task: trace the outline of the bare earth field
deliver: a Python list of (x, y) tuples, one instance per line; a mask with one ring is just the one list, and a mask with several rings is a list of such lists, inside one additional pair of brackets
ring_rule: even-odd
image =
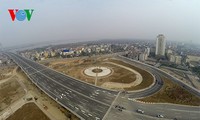
[[(90, 58), (88, 57), (89, 58), (79, 59), (67, 59), (61, 60), (63, 59), (56, 60), (49, 62), (42, 61), (41, 63), (56, 70), (73, 77), (80, 80), (93, 84), (94, 84), (96, 78), (95, 77), (91, 77), (84, 75), (83, 71), (87, 68), (97, 66), (101, 66), (110, 68), (113, 71), (111, 75), (104, 77), (98, 77), (98, 80), (97, 85), (100, 86), (113, 89), (122, 89), (122, 87), (126, 90), (136, 90), (145, 88), (149, 86), (153, 83), (153, 78), (150, 73), (130, 65), (121, 61), (117, 60), (110, 59), (100, 58), (95, 59), (91, 57)], [(136, 74), (133, 72), (127, 69), (120, 67), (116, 65), (115, 64), (123, 65), (125, 67), (130, 68), (140, 73), (142, 76), (143, 81), (138, 85), (130, 84), (133, 83), (136, 79)], [(113, 88), (113, 84), (117, 84), (119, 86), (114, 86)], [(105, 83), (110, 83), (106, 85), (105, 84)], [(114, 63), (114, 64), (110, 64), (110, 63)], [(108, 85), (111, 84), (110, 86)], [(126, 86), (129, 85), (128, 87)]]
[(50, 120), (37, 106), (33, 103), (28, 103), (24, 105), (19, 109), (12, 115), (6, 120)]
[(12, 70), (13, 72), (14, 67), (7, 67), (3, 66), (5, 67), (0, 67), (0, 80), (2, 80), (8, 78), (12, 75)]
[(11, 104), (12, 103), (21, 98), (25, 93), (25, 91), (21, 87), (17, 81), (16, 79), (18, 79), (15, 76), (9, 79), (9, 80), (5, 82), (0, 84), (0, 111), (1, 111)]
[(141, 99), (138, 100), (142, 101), (147, 102), (164, 103), (168, 103), (181, 104), (187, 105), (200, 106), (200, 98), (196, 96), (189, 93), (189, 92), (182, 88), (180, 86), (166, 78), (162, 78), (164, 82), (164, 84), (161, 90), (155, 94), (151, 96)]

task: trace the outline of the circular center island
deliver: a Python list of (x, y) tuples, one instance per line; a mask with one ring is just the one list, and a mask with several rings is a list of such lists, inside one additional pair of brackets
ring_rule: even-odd
[(91, 77), (104, 77), (109, 75), (113, 72), (112, 71), (110, 68), (97, 66), (95, 67), (90, 67), (84, 70), (84, 74)]

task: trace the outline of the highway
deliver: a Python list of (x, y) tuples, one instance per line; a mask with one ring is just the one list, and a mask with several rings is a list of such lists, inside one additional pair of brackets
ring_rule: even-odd
[[(98, 120), (102, 119), (107, 120), (155, 120), (158, 114), (162, 114), (167, 119), (172, 119), (176, 117), (179, 120), (199, 120), (200, 116), (200, 107), (187, 106), (171, 104), (148, 104), (139, 102), (134, 99), (145, 97), (153, 94), (158, 91), (162, 88), (163, 82), (160, 77), (160, 73), (165, 76), (169, 78), (169, 75), (162, 73), (158, 70), (148, 66), (144, 65), (141, 63), (139, 64), (126, 58), (121, 57), (119, 58), (128, 63), (149, 71), (155, 76), (155, 80), (154, 84), (150, 87), (146, 89), (138, 91), (132, 92), (123, 92), (108, 90), (77, 80), (71, 77), (65, 75), (47, 67), (25, 58), (19, 55), (12, 53), (5, 53), (9, 56), (14, 60), (26, 74), (34, 84), (38, 87), (50, 97), (77, 116), (82, 119), (89, 120)], [(114, 107), (117, 105), (122, 106), (126, 108), (121, 111)], [(200, 94), (194, 89), (191, 90), (188, 88), (192, 93), (198, 96)], [(141, 109), (145, 111), (145, 114), (141, 114), (136, 112), (137, 109)], [(181, 83), (182, 86), (186, 84)]]
[(48, 95), (59, 103), (63, 106), (68, 109), (82, 119), (92, 120), (97, 119), (102, 119), (102, 118), (105, 114), (109, 108), (112, 102), (115, 98), (118, 93), (117, 91), (113, 91), (107, 90), (87, 84), (71, 78), (60, 73), (54, 71), (44, 66), (38, 64), (34, 62), (15, 54), (11, 53), (9, 55), (23, 70), (32, 81), (35, 85), (36, 85)]

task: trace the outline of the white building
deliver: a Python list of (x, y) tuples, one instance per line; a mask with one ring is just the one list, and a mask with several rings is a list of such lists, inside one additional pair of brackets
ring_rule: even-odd
[(147, 53), (143, 53), (139, 54), (139, 59), (140, 61), (144, 61), (147, 60), (148, 56)]
[(175, 56), (171, 54), (169, 57), (169, 61), (171, 62), (175, 62)]
[(177, 55), (176, 57), (175, 55), (175, 63), (177, 64), (181, 64), (182, 58), (182, 57)]
[(151, 55), (150, 54), (150, 48), (148, 47), (146, 48), (145, 49), (146, 54), (147, 52), (147, 56)]
[(168, 49), (167, 52), (167, 54), (172, 54), (174, 52), (170, 49)]
[(171, 54), (169, 58), (170, 62), (172, 62), (176, 64), (181, 64), (182, 58), (181, 56), (177, 55), (173, 55)]
[(165, 47), (166, 43), (165, 40), (165, 36), (163, 34), (159, 34), (157, 37), (156, 44), (156, 50), (155, 55), (160, 55), (164, 56), (165, 54)]

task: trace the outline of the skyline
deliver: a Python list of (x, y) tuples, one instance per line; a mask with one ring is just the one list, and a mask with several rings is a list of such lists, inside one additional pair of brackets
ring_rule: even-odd
[[(0, 8), (0, 25), (1, 23), (0, 32), (0, 42), (4, 47), (49, 41), (66, 40), (66, 42), (75, 42), (105, 39), (115, 39), (128, 38), (149, 39), (156, 40), (156, 36), (161, 33), (166, 36), (166, 41), (177, 41), (199, 43), (200, 36), (198, 32), (200, 31), (200, 16), (198, 12), (199, 10), (200, 1), (196, 0), (189, 1), (187, 0), (170, 0), (162, 1), (156, 0), (150, 1), (140, 0), (124, 0), (123, 2), (119, 0), (95, 0), (97, 1), (88, 0), (83, 2), (79, 0), (69, 1), (71, 0), (60, 0), (59, 3), (54, 0), (49, 1), (45, 0), (37, 0), (31, 1), (17, 0), (2, 0)], [(16, 21), (12, 22), (8, 12), (9, 8), (17, 9), (15, 8), (24, 9), (26, 8), (35, 10), (30, 22), (25, 21), (23, 22)], [(71, 40), (77, 40), (75, 41), (69, 41)]]

